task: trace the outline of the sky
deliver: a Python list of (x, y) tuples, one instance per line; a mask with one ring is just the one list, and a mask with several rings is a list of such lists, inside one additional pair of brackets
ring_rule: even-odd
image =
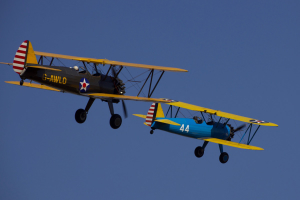
[[(76, 56), (107, 59), (128, 62), (183, 68), (190, 72), (184, 73), (167, 72), (163, 77), (152, 97), (173, 99), (205, 107), (276, 123), (280, 127), (261, 127), (251, 144), (266, 149), (262, 151), (253, 151), (224, 146), (231, 159), (225, 164), (219, 163), (219, 145), (209, 143), (202, 158), (195, 158), (194, 149), (202, 145), (202, 141), (184, 137), (157, 130), (151, 136), (142, 119), (131, 114), (146, 114), (151, 103), (127, 101), (128, 117), (116, 131), (109, 126), (110, 115), (107, 103), (98, 100), (92, 105), (85, 123), (79, 125), (74, 118), (75, 110), (86, 107), (87, 98), (70, 94), (47, 91), (7, 84), (3, 81), (20, 81), (19, 77), (10, 66), (1, 65), (0, 82), (0, 109), (2, 113), (0, 117), (0, 199), (6, 200), (27, 199), (74, 199), (221, 199), (295, 199), (299, 197), (299, 147), (300, 136), (298, 126), (299, 122), (300, 24), (299, 1), (189, 1), (155, 1), (97, 1), (93, 0), (79, 1), (59, 0), (45, 1), (41, 0), (13, 1), (3, 0), (0, 4), (0, 62), (12, 62), (16, 51), (24, 40), (30, 40), (34, 50)], [(128, 82), (126, 95), (136, 95), (139, 91)], [(115, 111), (123, 117), (121, 104), (116, 104)], [(132, 74), (143, 73), (138, 69), (129, 69)], [(163, 106), (164, 112), (169, 107)], [(192, 116), (187, 112), (186, 117)], [(241, 139), (236, 136), (235, 141)]]

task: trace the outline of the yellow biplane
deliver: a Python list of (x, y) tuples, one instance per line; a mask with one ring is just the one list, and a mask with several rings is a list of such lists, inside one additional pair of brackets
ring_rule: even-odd
[[(228, 161), (229, 157), (228, 153), (223, 152), (223, 145), (244, 149), (257, 150), (263, 150), (262, 148), (250, 145), (260, 126), (279, 126), (273, 123), (240, 116), (216, 110), (206, 108), (185, 103), (167, 99), (163, 99), (168, 101), (169, 108), (165, 116), (160, 103), (153, 103), (148, 111), (147, 115), (135, 114), (134, 115), (145, 119), (144, 124), (150, 127), (151, 129), (150, 133), (153, 134), (154, 130), (157, 129), (173, 133), (179, 135), (196, 139), (204, 140), (203, 146), (197, 146), (194, 152), (195, 156), (199, 158), (203, 156), (205, 148), (209, 142), (215, 143), (219, 144), (220, 154), (219, 159), (221, 163), (225, 163)], [(186, 118), (176, 118), (180, 108), (196, 111), (201, 113), (202, 118), (198, 116), (194, 116), (192, 119)], [(245, 125), (249, 124), (239, 143), (231, 141), (236, 132), (240, 131), (247, 126)], [(236, 128), (228, 123), (230, 119), (245, 122), (244, 124)], [(172, 113), (173, 106), (178, 107), (174, 117)], [(241, 143), (248, 133), (248, 138), (246, 144)], [(167, 116), (170, 110), (170, 117)], [(254, 125), (258, 125), (255, 130)]]
[[(140, 64), (115, 61), (104, 59), (87, 58), (34, 51), (30, 41), (26, 40), (21, 45), (16, 52), (13, 63), (5, 63), (1, 62), (1, 64), (13, 65), (13, 69), (20, 77), (22, 81), (6, 81), (6, 83), (41, 89), (64, 92), (90, 97), (85, 109), (78, 109), (75, 114), (75, 118), (78, 123), (82, 123), (86, 121), (87, 114), (95, 99), (100, 99), (108, 103), (111, 115), (110, 122), (111, 127), (115, 129), (119, 128), (121, 126), (122, 120), (121, 116), (114, 113), (113, 103), (117, 103), (122, 102), (125, 117), (127, 117), (127, 111), (124, 100), (144, 101), (155, 102), (168, 102), (164, 100), (151, 97), (165, 71), (176, 72), (187, 72), (187, 70), (177, 68)], [(118, 77), (124, 67), (134, 67), (148, 70), (149, 74), (146, 79), (143, 85), (136, 96), (129, 96), (125, 95), (125, 83)], [(53, 63), (54, 59), (65, 59), (77, 61), (82, 63), (83, 67), (73, 66), (75, 67), (54, 66)], [(139, 96), (148, 80), (150, 83), (147, 97), (141, 97)], [(156, 70), (160, 71), (160, 75), (153, 88), (152, 87), (154, 72)], [(110, 66), (106, 73), (102, 73), (101, 66), (108, 65)], [(93, 70), (91, 73), (87, 67), (87, 66), (92, 64)], [(46, 58), (50, 58), (49, 62), (45, 63)], [(24, 82), (27, 78), (31, 82)], [(36, 56), (40, 56), (38, 61)], [(32, 83), (31, 81), (34, 81), (38, 83)]]

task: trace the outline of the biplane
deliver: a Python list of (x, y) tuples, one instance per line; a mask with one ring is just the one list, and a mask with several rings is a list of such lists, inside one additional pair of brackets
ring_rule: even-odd
[[(165, 116), (160, 103), (152, 103), (148, 111), (147, 115), (135, 114), (134, 115), (145, 119), (144, 125), (151, 127), (150, 134), (153, 134), (154, 130), (157, 129), (196, 139), (204, 140), (203, 145), (195, 148), (194, 153), (197, 158), (203, 157), (205, 148), (209, 142), (216, 143), (219, 145), (220, 153), (219, 159), (221, 163), (226, 163), (229, 159), (229, 154), (223, 151), (223, 145), (225, 145), (238, 148), (254, 150), (263, 150), (263, 148), (252, 146), (250, 144), (257, 132), (260, 126), (279, 126), (273, 123), (236, 115), (216, 110), (206, 108), (168, 99), (163, 99), (168, 101), (169, 108)], [(176, 118), (181, 107), (182, 108), (194, 111), (200, 112), (202, 117), (196, 116), (192, 118)], [(247, 126), (245, 133), (242, 136), (239, 143), (231, 141), (236, 132), (240, 131)], [(227, 122), (231, 120), (236, 120), (246, 123), (236, 128)], [(249, 135), (246, 144), (240, 143), (245, 139), (245, 135)], [(178, 107), (175, 116), (173, 116), (173, 106)], [(170, 117), (166, 117), (169, 113)]]
[[(114, 113), (113, 103), (118, 103), (122, 101), (123, 108), (125, 117), (127, 117), (127, 111), (124, 100), (146, 101), (153, 102), (168, 102), (162, 99), (150, 98), (162, 77), (165, 71), (176, 72), (187, 72), (187, 70), (176, 68), (121, 62), (104, 59), (100, 59), (80, 57), (56, 54), (36, 51), (33, 50), (31, 42), (27, 40), (25, 40), (18, 49), (15, 55), (13, 63), (0, 63), (13, 66), (13, 70), (20, 76), (21, 80), (19, 81), (5, 81), (6, 83), (42, 89), (54, 91), (65, 92), (88, 97), (89, 99), (85, 109), (78, 109), (75, 114), (75, 120), (79, 123), (85, 122), (89, 110), (95, 99), (100, 99), (108, 103), (109, 109), (111, 114), (110, 123), (111, 127), (115, 129), (121, 127), (122, 119), (120, 115)], [(149, 70), (149, 74), (146, 79), (137, 96), (129, 96), (125, 95), (125, 84), (118, 76), (125, 66), (140, 68)], [(81, 62), (83, 66), (79, 68), (78, 66), (71, 67), (57, 66), (52, 65), (54, 58), (59, 59), (67, 59)], [(149, 88), (147, 97), (139, 97), (140, 94), (149, 79)], [(157, 70), (161, 73), (154, 87), (152, 88), (154, 70)], [(93, 64), (95, 73), (91, 74), (87, 69), (86, 64)], [(100, 66), (108, 65), (110, 66), (106, 73), (102, 73), (99, 69)], [(44, 58), (48, 58), (50, 58), (49, 63), (44, 63)], [(24, 82), (27, 78), (31, 82)], [(36, 56), (40, 56), (38, 61)], [(32, 81), (38, 82), (33, 84)]]

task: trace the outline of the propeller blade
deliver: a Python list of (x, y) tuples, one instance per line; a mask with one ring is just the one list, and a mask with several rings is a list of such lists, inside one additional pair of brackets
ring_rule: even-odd
[(126, 105), (123, 99), (122, 101), (122, 105), (125, 118), (127, 118), (128, 117)]
[(117, 74), (115, 70), (115, 66), (112, 66), (112, 72), (115, 79), (117, 75)]
[(246, 127), (246, 124), (244, 124), (236, 128), (233, 132), (235, 132), (239, 131), (245, 127)]

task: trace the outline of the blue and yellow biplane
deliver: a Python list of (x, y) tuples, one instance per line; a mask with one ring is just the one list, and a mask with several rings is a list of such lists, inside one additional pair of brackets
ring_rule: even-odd
[[(226, 163), (229, 159), (229, 154), (223, 151), (223, 145), (225, 145), (238, 148), (254, 150), (263, 150), (263, 148), (249, 145), (260, 127), (261, 126), (279, 126), (273, 123), (236, 115), (216, 110), (206, 108), (185, 103), (167, 99), (163, 99), (169, 101), (168, 105), (170, 106), (166, 114), (167, 116), (170, 110), (171, 118), (165, 117), (163, 110), (160, 103), (153, 103), (148, 111), (147, 115), (133, 114), (146, 120), (144, 124), (151, 127), (150, 133), (153, 134), (154, 130), (157, 129), (188, 137), (198, 139), (204, 140), (203, 146), (197, 146), (194, 152), (196, 157), (201, 158), (204, 154), (205, 148), (209, 142), (216, 143), (219, 145), (220, 153), (219, 159), (221, 163)], [(180, 108), (188, 109), (189, 110), (201, 112), (202, 118), (195, 115), (192, 119), (188, 118), (176, 118)], [(247, 126), (246, 130), (239, 143), (231, 141), (236, 132), (240, 131)], [(228, 125), (229, 120), (235, 120), (245, 122), (245, 124), (235, 128), (229, 124)], [(172, 118), (172, 112), (173, 106), (178, 107), (175, 116)], [(247, 144), (242, 144), (241, 142), (248, 133)], [(208, 114), (209, 117), (204, 118), (204, 114)], [(257, 125), (256, 130), (253, 125)], [(218, 120), (213, 119), (217, 116)]]

